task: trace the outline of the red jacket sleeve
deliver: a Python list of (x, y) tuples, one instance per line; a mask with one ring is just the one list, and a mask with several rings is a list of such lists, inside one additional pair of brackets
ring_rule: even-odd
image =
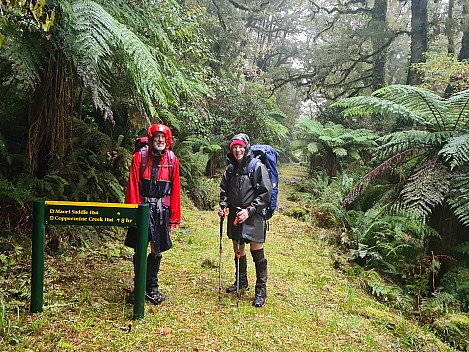
[(132, 204), (141, 204), (141, 198), (139, 192), (140, 167), (141, 163), (141, 154), (142, 153), (138, 152), (133, 155), (131, 164), (130, 168), (128, 184), (126, 190), (125, 203)]
[(181, 216), (180, 193), (181, 186), (180, 183), (180, 166), (178, 158), (174, 155), (172, 178), (172, 184), (170, 206), (170, 216), (169, 221), (170, 225), (180, 225)]

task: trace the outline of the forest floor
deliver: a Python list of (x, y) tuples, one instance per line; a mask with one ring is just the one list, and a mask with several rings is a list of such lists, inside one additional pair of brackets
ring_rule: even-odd
[[(98, 238), (85, 237), (86, 230), (76, 227), (74, 231), (81, 231), (86, 245), (67, 248), (46, 258), (43, 313), (30, 314), (27, 306), (13, 311), (9, 302), (0, 309), (0, 351), (16, 351), (451, 351), (435, 335), (369, 295), (354, 275), (347, 275), (347, 270), (334, 268), (340, 253), (328, 240), (331, 235), (327, 230), (316, 228), (278, 213), (271, 219), (265, 249), (269, 272), (267, 305), (262, 308), (254, 308), (251, 304), (254, 292), (255, 274), (254, 265), (248, 252), (248, 275), (252, 289), (242, 293), (238, 303), (236, 295), (223, 294), (220, 301), (218, 296), (219, 250), (219, 219), (214, 211), (199, 211), (185, 201), (183, 208), (183, 225), (173, 233), (173, 248), (163, 254), (160, 275), (160, 288), (166, 299), (159, 307), (146, 302), (144, 319), (132, 321), (133, 305), (127, 302), (133, 285), (132, 251), (123, 246), (124, 231), (99, 229)], [(292, 184), (301, 177), (305, 177), (304, 170), (296, 166), (288, 165), (281, 169), (280, 209), (296, 206), (287, 200)], [(224, 289), (234, 281), (234, 262), (231, 242), (223, 235), (222, 280)]]

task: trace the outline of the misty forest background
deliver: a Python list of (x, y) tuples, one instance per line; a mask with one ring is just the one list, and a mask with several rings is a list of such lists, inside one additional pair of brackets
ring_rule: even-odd
[[(198, 209), (211, 210), (217, 206), (219, 182), (230, 137), (239, 131), (249, 134), (253, 144), (270, 144), (280, 153), (280, 164), (296, 163), (306, 166), (309, 176), (296, 183), (297, 191), (292, 198), (299, 206), (278, 211), (312, 225), (332, 230), (334, 241), (347, 260), (377, 277), (368, 283), (371, 294), (427, 326), (444, 316), (449, 318), (443, 331), (449, 344), (464, 350), (469, 340), (469, 110), (469, 0), (332, 1), (294, 0), (190, 0), (132, 1), (125, 0), (27, 1), (0, 1), (0, 8), (0, 269), (3, 284), (16, 279), (15, 288), (0, 292), (2, 316), (17, 309), (27, 309), (28, 283), (12, 273), (17, 237), (30, 237), (32, 201), (42, 199), (77, 201), (123, 202), (134, 139), (144, 134), (151, 123), (165, 123), (173, 129), (175, 154), (180, 158), (183, 191)], [(69, 243), (80, 244), (80, 235), (58, 229), (49, 234), (46, 248), (54, 254)]]

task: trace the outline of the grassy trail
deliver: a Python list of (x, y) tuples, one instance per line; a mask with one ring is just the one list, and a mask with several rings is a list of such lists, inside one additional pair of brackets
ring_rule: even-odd
[[(244, 292), (237, 307), (235, 295), (224, 294), (220, 304), (218, 297), (219, 222), (215, 212), (203, 212), (185, 205), (183, 211), (183, 224), (173, 235), (173, 249), (163, 254), (160, 276), (160, 287), (167, 300), (160, 306), (146, 305), (144, 319), (132, 323), (132, 305), (125, 302), (132, 287), (132, 252), (122, 246), (123, 238), (122, 232), (111, 241), (70, 253), (46, 258), (44, 313), (34, 315), (25, 312), (16, 317), (10, 317), (12, 325), (0, 343), (0, 350), (31, 351), (450, 351), (435, 336), (403, 318), (396, 312), (377, 302), (361, 289), (355, 279), (333, 268), (335, 249), (324, 240), (324, 230), (314, 228), (278, 213), (271, 221), (265, 249), (269, 272), (267, 305), (259, 309), (251, 307), (255, 277), (254, 265), (248, 252), (248, 274), (252, 289)], [(281, 169), (280, 208), (292, 206), (285, 198), (291, 192), (289, 182), (303, 175), (301, 169), (290, 166)], [(234, 281), (234, 262), (231, 244), (224, 235), (224, 249), (222, 266), (223, 288)]]

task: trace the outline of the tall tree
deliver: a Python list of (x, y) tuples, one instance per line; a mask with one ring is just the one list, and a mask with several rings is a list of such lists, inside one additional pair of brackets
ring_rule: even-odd
[(386, 48), (382, 48), (383, 39), (383, 35), (378, 35), (381, 33), (386, 33), (387, 0), (375, 0), (373, 9), (371, 13), (372, 15), (372, 21), (375, 26), (377, 32), (376, 36), (372, 39), (374, 55), (373, 69), (372, 88), (373, 91), (385, 86), (385, 71), (387, 55)]
[(461, 60), (468, 59), (469, 59), (469, 0), (462, 0), (462, 32), (461, 47), (458, 56), (458, 60), (463, 61)]
[(447, 18), (445, 22), (445, 32), (448, 39), (448, 54), (454, 54), (455, 52), (455, 42), (454, 9), (454, 5), (455, 1), (453, 0), (449, 0), (448, 3), (448, 7)]
[[(411, 37), (410, 60), (410, 64), (420, 63), (425, 61), (424, 53), (428, 51), (428, 19), (427, 15), (428, 9), (428, 0), (412, 0), (411, 5)], [(414, 67), (410, 66), (408, 72), (407, 83), (411, 85), (419, 85), (422, 81), (421, 75), (416, 70)]]

